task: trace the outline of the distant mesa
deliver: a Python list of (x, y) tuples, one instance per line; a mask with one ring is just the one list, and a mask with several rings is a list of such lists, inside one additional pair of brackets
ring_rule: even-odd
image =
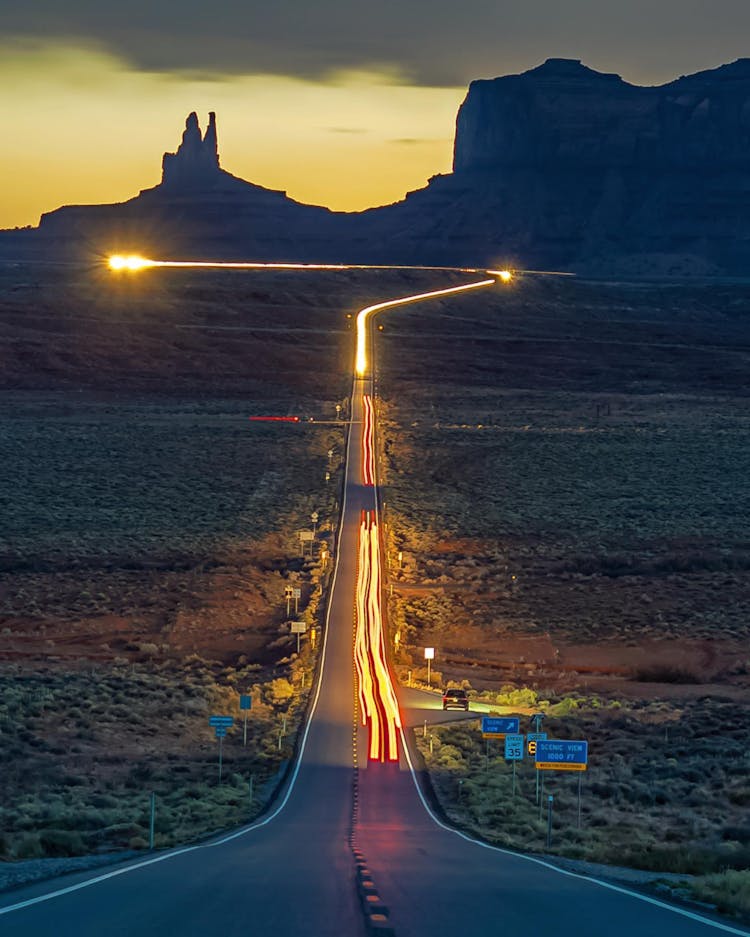
[(433, 176), (425, 186), (392, 205), (349, 214), (297, 203), (283, 193), (241, 180), (220, 167), (215, 114), (211, 113), (204, 135), (195, 112), (188, 116), (179, 148), (163, 155), (161, 183), (120, 205), (67, 206), (42, 216), (39, 229), (20, 233), (0, 232), (0, 256), (50, 252), (89, 255), (94, 245), (176, 259), (196, 258), (542, 267), (593, 273), (644, 274), (745, 273), (750, 266), (750, 58), (652, 87), (633, 86), (616, 75), (597, 72), (577, 60), (552, 58), (524, 73), (472, 82), (457, 115), (452, 173)]

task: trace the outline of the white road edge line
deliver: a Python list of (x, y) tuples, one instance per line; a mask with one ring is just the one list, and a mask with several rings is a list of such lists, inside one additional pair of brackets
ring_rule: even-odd
[[(325, 632), (316, 690), (300, 745), (297, 759), (285, 793), (280, 803), (269, 816), (263, 819), (215, 841), (182, 848), (91, 878), (79, 883), (0, 908), (0, 915), (23, 909), (91, 886), (128, 873), (190, 852), (222, 845), (265, 826), (277, 817), (287, 804), (296, 783), (314, 715), (319, 701), (326, 658), (332, 602), (338, 574), (341, 550), (337, 549), (334, 570), (331, 582), (326, 613)], [(343, 522), (346, 514), (347, 492), (346, 479), (348, 475), (352, 433), (350, 429), (347, 436), (346, 456), (344, 466), (344, 490), (340, 518), (339, 541), (343, 534)]]

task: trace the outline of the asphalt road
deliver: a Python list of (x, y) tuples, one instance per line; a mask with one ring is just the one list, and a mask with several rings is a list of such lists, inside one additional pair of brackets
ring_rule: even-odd
[[(4, 937), (187, 937), (269, 935), (276, 937), (360, 937), (366, 931), (356, 895), (353, 858), (348, 841), (351, 829), (354, 737), (359, 755), (359, 808), (355, 834), (398, 937), (456, 934), (471, 937), (515, 932), (542, 937), (703, 937), (719, 933), (748, 934), (741, 928), (694, 919), (670, 908), (470, 841), (440, 826), (428, 812), (413, 778), (402, 744), (400, 763), (367, 763), (364, 729), (354, 730), (353, 617), (358, 533), (361, 511), (373, 508), (375, 488), (361, 486), (359, 431), (364, 381), (356, 381), (343, 521), (318, 696), (296, 773), (278, 808), (264, 821), (211, 844), (166, 853), (103, 872), (80, 874), (8, 893), (0, 899), (0, 934)], [(403, 696), (411, 711), (418, 698), (413, 694)], [(440, 719), (442, 710), (424, 708)]]

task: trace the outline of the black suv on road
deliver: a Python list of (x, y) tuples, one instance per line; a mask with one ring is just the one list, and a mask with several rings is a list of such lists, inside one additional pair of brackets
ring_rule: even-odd
[(465, 711), (469, 711), (469, 701), (465, 689), (447, 689), (443, 694), (442, 698), (443, 710), (454, 708), (462, 709)]

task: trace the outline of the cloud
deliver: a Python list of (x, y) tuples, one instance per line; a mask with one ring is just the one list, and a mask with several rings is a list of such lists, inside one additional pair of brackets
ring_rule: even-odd
[(403, 137), (401, 138), (393, 138), (387, 141), (389, 143), (399, 145), (408, 145), (408, 146), (440, 143), (444, 143), (448, 138), (443, 139), (439, 138), (425, 138)]
[(716, 65), (744, 54), (745, 38), (750, 31), (750, 4), (745, 0), (715, 0), (710, 6), (702, 0), (634, 0), (616, 4), (593, 0), (511, 0), (408, 0), (272, 0), (217, 0), (207, 5), (204, 0), (133, 0), (119, 5), (101, 0), (37, 0), (0, 0), (0, 36), (88, 42), (102, 46), (137, 70), (203, 76), (277, 74), (332, 82), (341, 71), (362, 70), (381, 73), (404, 83), (444, 87), (465, 85), (471, 79), (522, 71), (553, 55), (580, 58), (596, 69), (621, 72), (632, 81), (665, 81), (682, 73)]

